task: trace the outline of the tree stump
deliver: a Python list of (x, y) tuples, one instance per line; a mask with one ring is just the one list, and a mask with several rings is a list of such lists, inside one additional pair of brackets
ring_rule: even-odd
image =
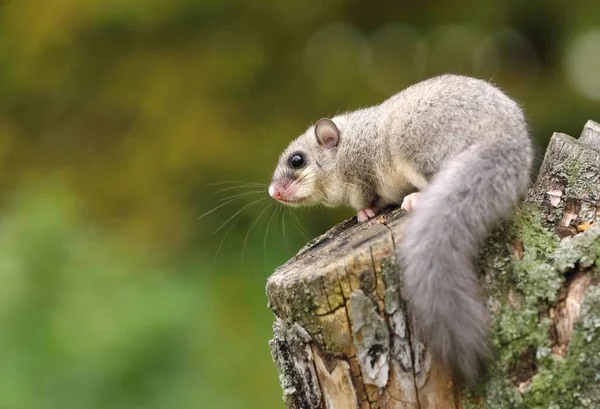
[(275, 315), (274, 337), (269, 343), (279, 374), (287, 409), (348, 408), (589, 408), (600, 407), (600, 285), (600, 125), (589, 120), (579, 140), (557, 132), (552, 137), (536, 182), (512, 219), (506, 222), (489, 238), (478, 261), (482, 297), (491, 314), (491, 343), (495, 352), (488, 375), (475, 390), (465, 391), (452, 384), (450, 376), (416, 334), (402, 296), (402, 272), (396, 261), (396, 245), (403, 235), (403, 211), (395, 210), (360, 225), (353, 219), (342, 223), (306, 245), (297, 255), (275, 271), (266, 284), (269, 305)]

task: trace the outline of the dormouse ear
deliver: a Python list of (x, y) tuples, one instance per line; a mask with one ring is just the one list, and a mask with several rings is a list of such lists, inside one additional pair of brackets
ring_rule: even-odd
[(340, 131), (336, 125), (331, 119), (323, 118), (318, 121), (315, 125), (315, 135), (319, 144), (327, 148), (332, 148), (337, 146), (339, 142), (340, 135)]

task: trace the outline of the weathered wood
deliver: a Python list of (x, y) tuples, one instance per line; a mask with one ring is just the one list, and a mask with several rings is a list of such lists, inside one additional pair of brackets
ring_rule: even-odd
[(482, 293), (492, 316), (492, 343), (496, 351), (489, 376), (478, 390), (467, 394), (454, 386), (449, 375), (416, 335), (401, 294), (402, 273), (396, 261), (396, 244), (402, 239), (403, 213), (397, 209), (360, 226), (353, 220), (344, 222), (310, 243), (269, 278), (267, 285), (269, 304), (276, 317), (271, 350), (278, 369), (286, 408), (395, 408), (516, 407), (573, 408), (600, 405), (600, 239), (600, 126), (589, 120), (579, 141), (561, 133), (553, 135), (536, 183), (512, 220), (504, 224), (489, 240), (479, 259)]

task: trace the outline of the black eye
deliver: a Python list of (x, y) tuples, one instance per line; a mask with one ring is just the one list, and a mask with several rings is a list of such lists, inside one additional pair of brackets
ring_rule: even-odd
[(300, 167), (304, 166), (305, 162), (304, 156), (300, 153), (296, 153), (292, 155), (291, 154), (289, 161), (290, 166), (295, 169), (302, 168)]

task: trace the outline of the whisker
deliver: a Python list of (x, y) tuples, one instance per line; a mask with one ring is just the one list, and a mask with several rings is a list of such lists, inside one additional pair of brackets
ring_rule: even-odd
[(309, 241), (309, 236), (308, 232), (302, 225), (299, 219), (290, 208), (290, 216), (291, 214), (293, 221), (294, 219), (297, 225), (300, 229), (300, 233), (304, 236), (305, 240)]
[(231, 198), (203, 214), (196, 219), (199, 220), (228, 204), (232, 202), (237, 200), (237, 198), (233, 197), (235, 198)]
[(265, 266), (265, 270), (269, 269), (268, 268), (267, 265), (266, 244), (270, 224), (278, 206), (276, 203), (267, 221), (265, 228), (263, 240), (263, 254)]
[(252, 206), (262, 201), (267, 199), (266, 197), (254, 201), (244, 206), (239, 210), (232, 216), (230, 217), (216, 229), (213, 233), (214, 234), (215, 234), (219, 231), (228, 223), (237, 216), (241, 214), (243, 211)]
[[(323, 202), (327, 202), (328, 199), (326, 195), (322, 192), (317, 189), (315, 189), (315, 194), (317, 194), (317, 198), (315, 199), (321, 199), (316, 201), (319, 202), (320, 205), (322, 201)], [(315, 196), (312, 197), (315, 198)]]
[(310, 193), (312, 194), (310, 195), (312, 199), (316, 202), (318, 206), (322, 207), (322, 206), (321, 202), (320, 202), (318, 197), (315, 197), (314, 193)]
[(213, 266), (215, 265), (219, 254), (222, 247), (227, 237), (232, 229), (235, 225), (237, 221), (237, 220), (233, 223), (232, 223), (226, 231), (224, 236), (221, 240), (214, 257), (213, 260)]
[(268, 203), (259, 214), (257, 218), (252, 222), (244, 238), (242, 249), (241, 258), (243, 264), (245, 250), (251, 232), (267, 209), (273, 205), (273, 203)]
[(252, 184), (256, 185), (267, 186), (268, 185), (263, 183), (257, 182), (252, 182), (235, 180), (233, 181), (226, 181), (216, 182), (210, 183), (204, 186), (215, 186), (227, 184), (231, 184), (236, 183), (244, 185), (252, 185)]
[(281, 224), (284, 241), (284, 245), (287, 251), (290, 252), (289, 243), (287, 237), (285, 226), (285, 209), (282, 205), (280, 212), (282, 224)]
[[(239, 210), (222, 224), (212, 233), (215, 234), (222, 228), (230, 221), (240, 214), (246, 209), (255, 204), (267, 198), (263, 198), (256, 201), (250, 203), (246, 205)], [(227, 237), (232, 229), (236, 224), (240, 220), (238, 218), (232, 222), (229, 227), (226, 231), (224, 236), (220, 242), (219, 247), (218, 245), (217, 251), (213, 260), (213, 265), (215, 264), (221, 249)]]
[(221, 189), (217, 191), (216, 192), (216, 193), (220, 193), (236, 189), (242, 189), (257, 188), (261, 188), (265, 190), (263, 191), (267, 191), (267, 186), (265, 185), (240, 185), (236, 186), (233, 186)]
[(216, 203), (218, 203), (232, 199), (238, 198), (244, 196), (255, 194), (262, 194), (266, 193), (262, 190), (258, 191), (256, 191), (246, 192), (238, 194), (217, 200)]
[[(320, 191), (321, 190), (316, 190), (316, 194), (317, 192), (325, 203), (328, 199), (325, 193)], [(326, 185), (322, 185), (327, 191), (331, 196), (335, 196), (333, 191), (327, 186)]]
[[(309, 176), (314, 176), (314, 172), (312, 171), (306, 171), (302, 173), (299, 178), (296, 179), (296, 183), (299, 183), (303, 181)], [(309, 178), (308, 180), (310, 180)]]
[[(356, 184), (351, 182), (343, 181), (344, 182), (339, 182), (343, 185), (349, 187), (358, 189), (360, 187)], [(370, 187), (368, 184), (368, 183), (361, 181), (356, 181), (366, 187)]]

